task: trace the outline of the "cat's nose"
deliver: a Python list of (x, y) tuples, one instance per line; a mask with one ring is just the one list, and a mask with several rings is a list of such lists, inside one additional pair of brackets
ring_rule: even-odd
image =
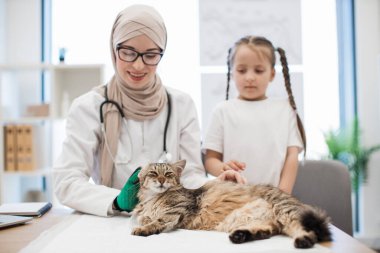
[(159, 177), (158, 180), (161, 185), (163, 185), (164, 181), (165, 183), (165, 178), (163, 177)]

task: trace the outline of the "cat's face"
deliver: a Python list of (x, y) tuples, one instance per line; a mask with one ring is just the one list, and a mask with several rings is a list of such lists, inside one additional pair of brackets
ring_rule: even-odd
[(181, 160), (173, 164), (167, 163), (153, 163), (149, 164), (143, 168), (139, 174), (139, 178), (141, 187), (149, 190), (155, 193), (161, 193), (174, 186), (180, 184), (180, 177), (181, 173), (185, 166), (186, 162), (185, 160)]

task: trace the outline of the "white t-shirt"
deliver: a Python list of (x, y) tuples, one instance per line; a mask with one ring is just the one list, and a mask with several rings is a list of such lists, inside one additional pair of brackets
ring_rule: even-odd
[(296, 114), (290, 105), (287, 99), (273, 99), (269, 98), (261, 101), (246, 101), (239, 99), (234, 99), (220, 103), (215, 109), (212, 115), (211, 121), (203, 146), (203, 151), (209, 149), (223, 154), (223, 161), (236, 160), (246, 163), (246, 169), (241, 173), (247, 178), (248, 182), (253, 184), (264, 183), (278, 186), (282, 169), (284, 164), (288, 147), (293, 146), (298, 146), (301, 153), (302, 149), (302, 140), (297, 125)]

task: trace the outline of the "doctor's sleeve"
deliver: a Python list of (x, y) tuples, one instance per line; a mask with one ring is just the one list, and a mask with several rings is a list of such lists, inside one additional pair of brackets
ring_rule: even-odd
[(97, 166), (97, 155), (100, 138), (99, 132), (100, 125), (97, 112), (93, 103), (89, 103), (81, 97), (74, 101), (70, 109), (67, 117), (66, 130), (66, 136), (62, 146), (62, 150), (58, 158), (55, 162), (53, 172), (55, 187), (55, 193), (61, 203), (69, 207), (82, 212), (102, 216), (107, 216), (110, 205), (118, 194), (119, 190), (113, 189), (105, 186), (93, 184), (89, 182), (90, 176), (95, 176), (96, 182), (96, 175), (100, 175), (100, 171), (93, 171)]

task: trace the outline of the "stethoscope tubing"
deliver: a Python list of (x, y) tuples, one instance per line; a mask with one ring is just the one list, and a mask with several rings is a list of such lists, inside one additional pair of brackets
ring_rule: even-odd
[[(103, 129), (104, 127), (104, 120), (103, 109), (104, 105), (109, 104), (111, 104), (115, 106), (123, 119), (125, 119), (125, 116), (120, 105), (115, 101), (108, 98), (108, 92), (107, 85), (105, 85), (105, 100), (101, 103), (99, 111), (100, 113), (100, 122), (102, 126)], [(167, 90), (165, 90), (167, 95), (168, 105), (168, 111), (166, 120), (165, 125), (164, 132), (163, 145), (163, 149), (164, 153), (168, 153), (167, 151), (166, 140), (168, 128), (170, 122), (171, 112), (171, 107), (172, 107), (170, 94), (169, 94)]]
[(168, 153), (167, 151), (166, 140), (168, 128), (170, 122), (171, 112), (171, 106), (172, 108), (171, 100), (170, 96), (166, 89), (165, 90), (167, 95), (168, 111), (166, 120), (165, 125), (164, 131), (163, 148), (164, 153)]

